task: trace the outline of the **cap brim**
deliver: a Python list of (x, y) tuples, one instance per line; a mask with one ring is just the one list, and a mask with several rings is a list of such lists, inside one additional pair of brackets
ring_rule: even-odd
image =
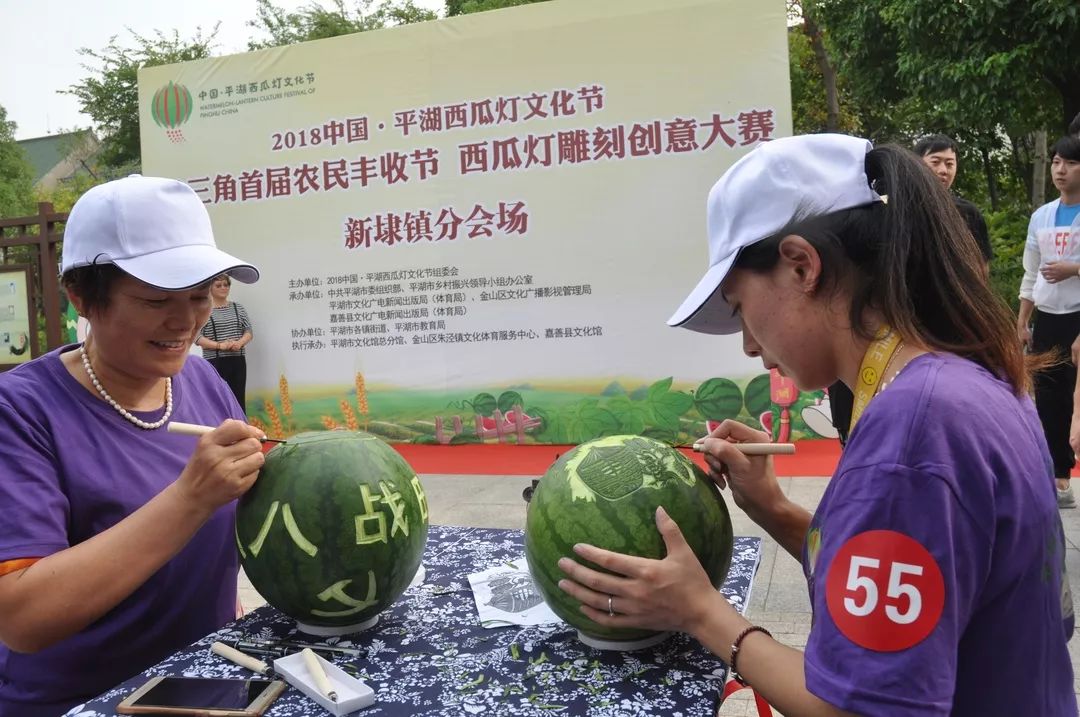
[(710, 334), (733, 334), (740, 331), (741, 323), (737, 317), (733, 315), (733, 310), (723, 297), (720, 286), (736, 259), (737, 252), (711, 267), (678, 309), (667, 321), (667, 325)]
[(183, 290), (198, 286), (221, 274), (227, 274), (243, 283), (255, 283), (260, 276), (257, 268), (212, 246), (201, 244), (176, 247), (129, 259), (112, 260), (115, 265), (126, 273), (154, 287), (167, 290)]

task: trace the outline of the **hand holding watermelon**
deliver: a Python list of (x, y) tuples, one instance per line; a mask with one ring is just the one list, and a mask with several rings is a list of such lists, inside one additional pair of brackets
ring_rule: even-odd
[(230, 419), (200, 438), (194, 453), (175, 484), (182, 496), (202, 509), (210, 512), (244, 494), (253, 484), (264, 461), (261, 438), (263, 434), (259, 429), (237, 420)]
[(687, 632), (695, 636), (704, 624), (725, 609), (735, 611), (716, 589), (674, 520), (661, 507), (656, 510), (655, 521), (666, 548), (666, 557), (658, 560), (622, 554), (583, 544), (573, 546), (577, 556), (608, 571), (603, 572), (589, 568), (568, 557), (559, 560), (558, 566), (570, 579), (559, 580), (558, 587), (581, 603), (581, 610), (588, 618), (605, 627)]
[[(578, 630), (580, 640), (598, 649), (636, 649), (663, 640), (667, 631), (602, 624), (580, 609), (583, 604), (558, 586), (567, 573), (558, 564), (584, 543), (611, 555), (634, 556), (642, 560), (631, 565), (680, 565), (699, 578), (692, 583), (714, 592), (724, 581), (732, 556), (733, 537), (730, 517), (720, 492), (700, 467), (672, 446), (636, 434), (600, 438), (580, 445), (557, 459), (540, 480), (529, 504), (525, 534), (526, 557), (537, 587), (554, 613)], [(596, 592), (590, 605), (607, 613), (607, 593), (601, 594), (596, 582), (578, 582)], [(656, 529), (657, 508), (664, 508), (665, 523), (674, 533), (669, 537)], [(667, 562), (670, 539), (681, 547), (680, 557)], [(615, 578), (602, 584), (610, 589), (626, 578)], [(649, 612), (644, 608), (635, 608), (635, 616)], [(624, 612), (616, 599), (615, 611)], [(597, 573), (586, 573), (592, 581)]]
[(774, 507), (786, 499), (777, 480), (771, 456), (747, 456), (733, 447), (732, 442), (772, 442), (768, 434), (753, 429), (737, 421), (728, 419), (724, 421), (701, 442), (705, 460), (710, 469), (708, 475), (722, 489), (729, 488), (735, 503), (757, 522), (757, 517), (771, 512)]

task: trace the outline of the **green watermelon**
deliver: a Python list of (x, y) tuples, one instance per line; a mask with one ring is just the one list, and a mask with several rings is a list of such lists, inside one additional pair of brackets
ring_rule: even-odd
[(743, 394), (737, 385), (731, 380), (724, 378), (710, 378), (700, 385), (694, 395), (694, 404), (698, 411), (709, 421), (719, 421), (736, 418), (743, 409)]
[(575, 557), (572, 547), (577, 543), (587, 543), (617, 552), (659, 559), (666, 554), (663, 540), (655, 524), (655, 509), (662, 505), (677, 524), (715, 586), (719, 587), (725, 578), (732, 558), (733, 534), (727, 507), (715, 484), (695, 464), (671, 446), (646, 437), (619, 434), (581, 444), (557, 460), (540, 479), (529, 504), (525, 535), (525, 555), (537, 587), (552, 611), (587, 637), (605, 641), (635, 641), (655, 635), (647, 631), (605, 628), (581, 614), (579, 602), (561, 590), (556, 583), (564, 577), (556, 562), (562, 557)]
[(763, 412), (769, 411), (772, 407), (770, 373), (757, 375), (747, 384), (744, 395), (746, 408), (749, 415), (758, 420)]
[(255, 485), (238, 501), (236, 535), (242, 565), (253, 586), (269, 603), (299, 622), (302, 629), (323, 634), (366, 627), (404, 592), (419, 567), (428, 532), (428, 508), (424, 492), (416, 473), (394, 449), (373, 435), (358, 431), (324, 431), (297, 434), (269, 452)]

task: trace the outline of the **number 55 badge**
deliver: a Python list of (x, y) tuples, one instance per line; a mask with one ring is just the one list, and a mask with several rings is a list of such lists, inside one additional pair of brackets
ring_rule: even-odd
[(861, 533), (847, 540), (836, 554), (830, 566), (826, 582), (826, 596), (829, 612), (838, 629), (850, 640), (861, 647), (880, 652), (893, 652), (906, 649), (924, 640), (938, 625), (943, 610), (945, 593), (943, 576), (937, 562), (921, 543), (896, 531), (874, 530)]

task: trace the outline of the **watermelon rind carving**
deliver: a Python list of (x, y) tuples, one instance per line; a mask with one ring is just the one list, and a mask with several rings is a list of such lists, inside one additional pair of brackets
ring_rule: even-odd
[(400, 454), (376, 436), (360, 431), (328, 431), (297, 434), (269, 452), (254, 486), (238, 501), (236, 538), (244, 570), (252, 584), (268, 603), (296, 620), (302, 629), (317, 634), (342, 633), (367, 627), (405, 591), (421, 563), (429, 526), (427, 500), (417, 475)]
[(554, 613), (579, 631), (582, 640), (594, 646), (643, 643), (658, 633), (643, 630), (607, 628), (589, 619), (580, 611), (580, 603), (560, 589), (556, 583), (565, 576), (556, 564), (561, 557), (575, 558), (574, 544), (586, 543), (613, 551), (651, 558), (663, 558), (667, 551), (655, 523), (655, 510), (661, 505), (676, 522), (716, 588), (722, 584), (732, 561), (733, 533), (728, 509), (716, 486), (698, 466), (672, 446), (638, 435), (617, 435), (583, 443), (558, 459), (541, 478), (529, 503), (525, 535), (526, 559), (539, 591)]

